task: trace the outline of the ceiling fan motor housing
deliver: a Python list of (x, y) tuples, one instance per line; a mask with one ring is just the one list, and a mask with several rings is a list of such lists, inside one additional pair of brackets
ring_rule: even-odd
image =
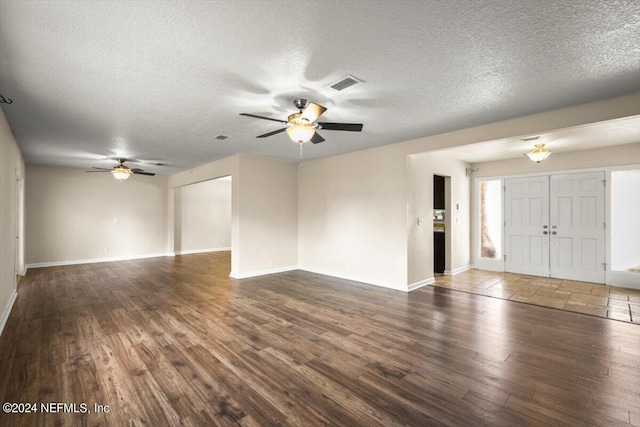
[(296, 99), (293, 101), (295, 107), (302, 111), (302, 110), (308, 106), (309, 102), (308, 100), (300, 98)]

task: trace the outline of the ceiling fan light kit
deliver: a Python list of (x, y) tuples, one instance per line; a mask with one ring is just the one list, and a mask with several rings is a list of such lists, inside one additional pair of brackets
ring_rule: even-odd
[(286, 131), (291, 140), (295, 142), (300, 143), (308, 142), (313, 137), (315, 133), (315, 129), (311, 126), (307, 125), (295, 125), (287, 128)]
[(297, 98), (293, 103), (295, 107), (299, 109), (299, 112), (289, 115), (286, 121), (258, 115), (246, 113), (240, 113), (240, 115), (249, 117), (278, 122), (285, 125), (285, 128), (280, 129), (257, 136), (257, 138), (265, 138), (286, 131), (291, 140), (298, 143), (302, 143), (310, 141), (315, 144), (325, 141), (323, 137), (318, 134), (317, 130), (321, 129), (341, 131), (361, 132), (363, 125), (358, 123), (335, 123), (319, 122), (315, 121), (328, 109), (320, 105), (309, 101), (305, 99)]
[(123, 181), (129, 178), (129, 177), (132, 173), (129, 167), (122, 165), (118, 166), (116, 166), (111, 172), (116, 179), (120, 181)]
[(530, 158), (529, 159), (537, 163), (540, 163), (551, 155), (551, 152), (545, 148), (545, 144), (535, 144), (535, 148), (530, 152), (525, 155)]

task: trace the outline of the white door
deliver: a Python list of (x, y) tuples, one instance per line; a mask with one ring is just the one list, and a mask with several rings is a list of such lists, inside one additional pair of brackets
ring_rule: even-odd
[(549, 176), (537, 177), (505, 179), (505, 226), (504, 230), (505, 240), (505, 271), (522, 274), (542, 276), (549, 276)]
[(550, 277), (598, 283), (605, 283), (605, 243), (604, 172), (584, 173), (551, 176), (550, 183)]

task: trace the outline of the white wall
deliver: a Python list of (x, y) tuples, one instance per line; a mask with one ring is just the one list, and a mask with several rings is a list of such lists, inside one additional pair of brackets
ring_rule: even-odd
[[(454, 271), (467, 268), (471, 265), (470, 212), (470, 197), (471, 191), (470, 180), (466, 175), (467, 163), (435, 153), (408, 156), (408, 162), (410, 182), (407, 213), (408, 253), (408, 285), (432, 282), (434, 269), (433, 258), (433, 175), (449, 177), (449, 196), (446, 208), (446, 246), (447, 270)], [(417, 224), (420, 217), (421, 224)]]
[[(523, 156), (520, 158), (473, 164), (472, 168), (478, 168), (478, 171), (474, 173), (474, 177), (491, 177), (541, 173), (567, 170), (596, 168), (634, 164), (640, 163), (640, 143), (635, 143), (603, 148), (563, 153), (554, 153), (547, 159), (541, 163), (536, 163)], [(640, 139), (640, 130), (638, 138)]]
[(201, 251), (229, 248), (231, 244), (232, 196), (232, 179), (221, 178), (202, 182), (181, 187), (175, 188), (175, 253), (191, 253)]
[(16, 239), (20, 223), (18, 201), (18, 194), (20, 187), (19, 181), (24, 179), (24, 163), (20, 151), (2, 110), (0, 110), (0, 333), (1, 333), (16, 295), (16, 275), (24, 273), (24, 266), (22, 262), (24, 250), (23, 239)]
[(31, 266), (42, 264), (70, 263), (91, 260), (129, 258), (167, 254), (167, 178), (162, 176), (154, 177), (135, 175), (123, 182), (116, 181), (110, 173), (86, 173), (81, 169), (28, 165), (26, 169), (27, 180), (26, 189), (26, 227), (28, 231), (26, 242), (27, 263)]

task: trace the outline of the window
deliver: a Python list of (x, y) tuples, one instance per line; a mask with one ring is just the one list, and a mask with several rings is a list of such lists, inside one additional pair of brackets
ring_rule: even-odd
[(631, 170), (613, 171), (611, 177), (611, 270), (640, 274), (640, 169)]
[(479, 226), (480, 258), (497, 259), (501, 258), (501, 250), (502, 244), (501, 240), (502, 228), (502, 219), (501, 180), (493, 180), (479, 182), (479, 216), (480, 222)]

